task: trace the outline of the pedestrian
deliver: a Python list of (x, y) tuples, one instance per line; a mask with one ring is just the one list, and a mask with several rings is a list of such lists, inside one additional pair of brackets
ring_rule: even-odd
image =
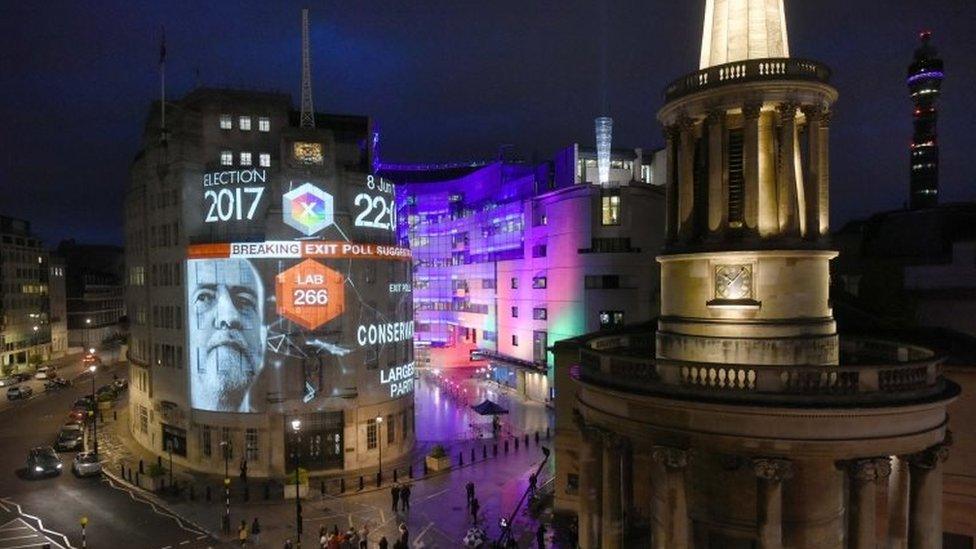
[(535, 494), (537, 487), (537, 475), (534, 473), (529, 476), (529, 495), (531, 496)]
[(407, 484), (401, 489), (402, 511), (410, 511), (410, 503), (411, 485)]
[(329, 536), (324, 526), (320, 528), (319, 541), (320, 549), (326, 549), (330, 540)]
[(368, 549), (368, 540), (369, 532), (368, 523), (364, 523), (360, 531), (359, 549)]
[(473, 482), (469, 481), (466, 485), (466, 493), (467, 507), (470, 508), (471, 502), (475, 495), (475, 486)]
[(337, 525), (334, 525), (333, 530), (329, 533), (327, 537), (327, 541), (326, 545), (327, 549), (341, 549), (340, 542), (341, 544), (341, 538), (338, 529)]
[(537, 549), (545, 549), (545, 533), (546, 529), (544, 524), (540, 522), (540, 523), (536, 531)]
[(399, 484), (394, 484), (391, 489), (392, 505), (392, 509), (395, 513), (398, 509), (398, 504), (400, 496), (401, 490)]
[(245, 547), (247, 543), (248, 535), (248, 529), (247, 525), (246, 520), (241, 520), (241, 524), (239, 529), (238, 536), (239, 543), (241, 547)]
[(358, 533), (354, 527), (350, 526), (347, 530), (343, 539), (343, 547), (350, 549), (355, 549), (358, 547), (359, 543)]
[(246, 458), (242, 457), (240, 464), (240, 478), (241, 482), (246, 484), (247, 480), (247, 462)]
[(283, 547), (283, 549), (293, 549), (293, 544), (292, 540), (289, 538), (285, 540)]
[(381, 536), (381, 537), (378, 543), (378, 548), (381, 549), (389, 549), (388, 546), (388, 542), (385, 536)]
[(471, 506), (471, 513), (474, 526), (477, 525), (478, 519), (478, 513), (480, 506), (478, 499), (476, 497), (472, 499)]
[(260, 542), (260, 536), (261, 530), (259, 520), (256, 516), (252, 522), (251, 529), (251, 534), (253, 538), (254, 545), (257, 546)]
[(398, 529), (400, 533), (399, 543), (401, 543), (405, 548), (409, 548), (409, 532), (406, 523), (401, 522)]

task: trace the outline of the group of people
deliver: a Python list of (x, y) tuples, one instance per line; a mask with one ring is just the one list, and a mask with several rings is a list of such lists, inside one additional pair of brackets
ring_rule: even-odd
[(395, 512), (400, 511), (405, 512), (410, 510), (411, 484), (402, 484), (396, 483), (391, 488), (392, 510)]
[(242, 520), (238, 532), (238, 539), (241, 547), (248, 546), (249, 542), (256, 546), (260, 543), (261, 526), (258, 518), (255, 517), (249, 529), (246, 519)]
[[(321, 549), (365, 549), (368, 547), (369, 529), (368, 524), (364, 523), (358, 532), (354, 527), (350, 526), (344, 533), (339, 531), (338, 526), (334, 525), (331, 531), (327, 530), (324, 525), (320, 527), (319, 534), (319, 543)], [(387, 542), (384, 536), (379, 543), (379, 547), (383, 548), (387, 547)]]

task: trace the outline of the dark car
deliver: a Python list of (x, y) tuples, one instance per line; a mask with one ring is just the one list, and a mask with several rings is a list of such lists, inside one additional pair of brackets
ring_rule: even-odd
[(71, 451), (81, 449), (84, 437), (83, 430), (77, 423), (69, 423), (62, 427), (60, 431), (55, 445), (56, 449), (63, 451)]
[(33, 390), (31, 387), (24, 385), (19, 385), (8, 388), (7, 392), (7, 396), (8, 400), (12, 400), (23, 399), (29, 398), (33, 394)]
[(63, 466), (61, 459), (53, 448), (49, 446), (31, 448), (29, 452), (27, 463), (28, 474), (32, 477), (39, 477), (49, 475), (59, 475)]
[(117, 394), (117, 388), (113, 385), (103, 385), (97, 389), (97, 396), (102, 396), (103, 394), (107, 394), (114, 398)]
[(90, 396), (84, 396), (77, 399), (73, 404), (73, 408), (79, 408), (90, 409), (92, 405), (92, 400)]
[(11, 376), (11, 377), (15, 378), (19, 381), (26, 381), (32, 378), (33, 377), (31, 374), (23, 372), (19, 372), (21, 373), (16, 373)]

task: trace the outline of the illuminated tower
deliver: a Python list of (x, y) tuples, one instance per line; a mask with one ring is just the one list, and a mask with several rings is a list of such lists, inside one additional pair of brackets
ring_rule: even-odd
[[(818, 62), (789, 56), (782, 0), (707, 0), (701, 68), (669, 84), (658, 118), (665, 128), (668, 155), (666, 244), (661, 256), (661, 315), (655, 327), (638, 325), (558, 343), (554, 349), (556, 374), (578, 368), (577, 391), (569, 414), (557, 403), (557, 464), (567, 480), (557, 479), (557, 500), (576, 504), (581, 548), (648, 547), (639, 525), (649, 525), (651, 547), (657, 549), (735, 547), (827, 549), (892, 547), (941, 548), (942, 464), (947, 452), (947, 408), (959, 388), (941, 375), (940, 360), (931, 351), (903, 343), (839, 336), (829, 299), (829, 261), (837, 255), (829, 244), (829, 123), (837, 92), (829, 83), (830, 70)], [(567, 414), (575, 420), (577, 439), (560, 430)], [(888, 505), (878, 505), (877, 494), (887, 488)]]
[(597, 157), (598, 176), (600, 185), (607, 185), (609, 182), (611, 149), (612, 145), (612, 130), (613, 120), (611, 117), (604, 116), (595, 118), (595, 130)]
[(910, 207), (914, 209), (933, 207), (938, 203), (938, 175), (939, 153), (937, 133), (937, 112), (935, 104), (940, 94), (941, 85), (944, 77), (943, 62), (938, 56), (936, 49), (930, 44), (931, 32), (925, 31), (920, 34), (921, 45), (915, 50), (913, 63), (908, 67), (907, 82), (914, 106), (914, 130), (911, 150)]

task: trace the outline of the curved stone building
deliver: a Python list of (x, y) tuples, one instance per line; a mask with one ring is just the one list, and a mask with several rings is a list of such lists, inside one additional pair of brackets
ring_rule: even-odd
[(894, 342), (839, 337), (829, 301), (829, 261), (836, 256), (828, 240), (829, 123), (837, 92), (829, 85), (830, 69), (817, 62), (790, 57), (781, 0), (707, 0), (701, 69), (670, 84), (659, 118), (665, 128), (669, 159), (667, 243), (662, 255), (662, 314), (656, 326), (639, 326), (556, 345), (557, 384), (578, 379), (576, 401), (558, 404), (556, 508), (577, 513), (581, 548), (634, 547), (650, 541), (658, 548), (808, 548), (941, 547), (941, 464), (948, 447), (946, 408), (959, 389), (941, 375), (940, 359), (927, 349)]
[[(370, 121), (367, 117), (316, 114), (314, 128), (300, 127), (288, 95), (221, 89), (198, 89), (168, 104), (164, 128), (158, 104), (147, 120), (143, 148), (133, 163), (125, 203), (127, 306), (131, 312), (129, 428), (134, 438), (146, 448), (195, 470), (223, 474), (226, 462), (234, 470), (246, 458), (251, 476), (279, 476), (292, 469), (293, 458), (312, 472), (326, 474), (376, 468), (381, 457), (386, 468), (409, 452), (413, 444), (413, 364), (410, 250), (396, 246), (394, 186), (370, 173)], [(289, 427), (293, 419), (302, 420), (298, 434)]]

